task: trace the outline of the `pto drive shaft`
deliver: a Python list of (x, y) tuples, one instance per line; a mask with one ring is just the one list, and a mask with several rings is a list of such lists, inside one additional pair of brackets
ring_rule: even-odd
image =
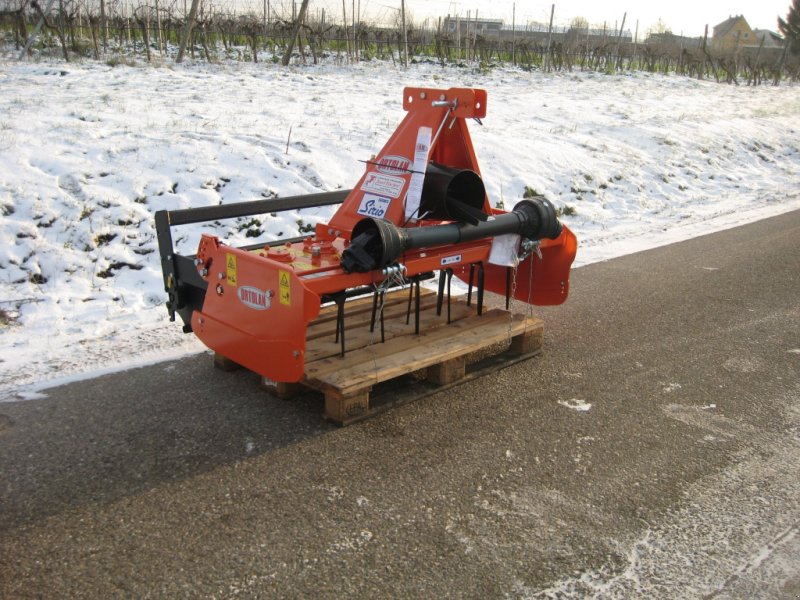
[(401, 228), (388, 221), (370, 218), (359, 221), (353, 229), (349, 247), (342, 252), (341, 265), (346, 272), (367, 272), (391, 265), (406, 250), (460, 243), (506, 234), (518, 234), (530, 240), (539, 240), (543, 238), (556, 239), (561, 235), (562, 228), (552, 204), (543, 197), (520, 201), (511, 212), (497, 215), (477, 224), (455, 223), (407, 228)]

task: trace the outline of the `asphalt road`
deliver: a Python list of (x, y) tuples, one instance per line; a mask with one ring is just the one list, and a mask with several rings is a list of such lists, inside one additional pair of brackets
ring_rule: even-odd
[(569, 303), (545, 311), (545, 350), (543, 355), (341, 430), (323, 422), (319, 397), (285, 401), (266, 396), (251, 373), (214, 371), (206, 354), (48, 390), (46, 399), (0, 405), (0, 598), (122, 597), (513, 598), (800, 598), (800, 211), (746, 226), (575, 270)]

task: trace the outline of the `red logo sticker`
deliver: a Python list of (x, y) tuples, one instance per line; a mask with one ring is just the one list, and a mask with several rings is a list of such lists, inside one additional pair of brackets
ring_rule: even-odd
[(409, 159), (404, 157), (391, 155), (379, 158), (377, 165), (377, 170), (385, 174), (395, 175), (396, 174), (405, 174), (409, 172), (411, 164)]
[(255, 310), (267, 310), (270, 306), (270, 295), (266, 292), (251, 286), (243, 286), (238, 288), (237, 295), (240, 301), (246, 306)]

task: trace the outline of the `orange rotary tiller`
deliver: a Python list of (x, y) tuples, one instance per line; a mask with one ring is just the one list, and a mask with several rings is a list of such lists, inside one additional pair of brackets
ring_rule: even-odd
[[(181, 316), (185, 332), (194, 332), (210, 349), (275, 382), (296, 382), (304, 376), (307, 325), (318, 316), (322, 303), (337, 304), (336, 338), (345, 353), (344, 303), (348, 298), (372, 293), (377, 298), (390, 287), (407, 285), (418, 302), (420, 281), (439, 275), (439, 310), (454, 274), (468, 285), (468, 302), (475, 291), (478, 315), (482, 312), (484, 290), (506, 296), (506, 307), (511, 297), (533, 305), (553, 305), (565, 302), (569, 289), (569, 272), (578, 247), (574, 234), (557, 219), (553, 205), (541, 196), (522, 200), (509, 212), (493, 209), (486, 194), (466, 121), (485, 117), (488, 99), (485, 90), (460, 88), (449, 89), (405, 88), (402, 102), (407, 114), (375, 159), (367, 162), (365, 172), (352, 190), (155, 213), (170, 319)], [(336, 204), (341, 204), (328, 223), (317, 225), (312, 235), (237, 248), (225, 245), (214, 235), (202, 235), (195, 256), (182, 256), (174, 252), (171, 228), (179, 225)], [(413, 325), (419, 333), (418, 307)], [(378, 303), (373, 301), (373, 324)]]

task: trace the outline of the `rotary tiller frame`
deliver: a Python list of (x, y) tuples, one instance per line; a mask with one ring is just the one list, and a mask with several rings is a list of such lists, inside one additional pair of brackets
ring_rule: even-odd
[[(306, 329), (327, 301), (338, 305), (336, 336), (344, 353), (344, 301), (350, 297), (374, 292), (376, 300), (390, 285), (410, 283), (409, 310), (414, 289), (419, 307), (419, 282), (440, 271), (438, 309), (442, 306), (445, 280), (448, 288), (453, 274), (469, 285), (469, 302), (476, 284), (478, 315), (482, 310), (484, 289), (505, 296), (507, 309), (510, 297), (534, 305), (561, 305), (568, 296), (570, 268), (576, 254), (577, 238), (557, 218), (553, 206), (542, 196), (520, 201), (510, 213), (492, 207), (485, 191), (466, 120), (486, 117), (487, 95), (484, 90), (459, 88), (448, 89), (404, 88), (403, 101), (406, 116), (352, 190), (155, 213), (156, 225), (170, 319), (181, 316), (185, 332), (194, 332), (210, 349), (275, 382), (296, 382), (303, 378), (306, 349)], [(194, 223), (342, 203), (327, 224), (319, 224), (309, 236), (238, 248), (226, 245), (213, 235), (203, 234), (195, 256), (182, 256), (175, 252), (170, 228)]]

